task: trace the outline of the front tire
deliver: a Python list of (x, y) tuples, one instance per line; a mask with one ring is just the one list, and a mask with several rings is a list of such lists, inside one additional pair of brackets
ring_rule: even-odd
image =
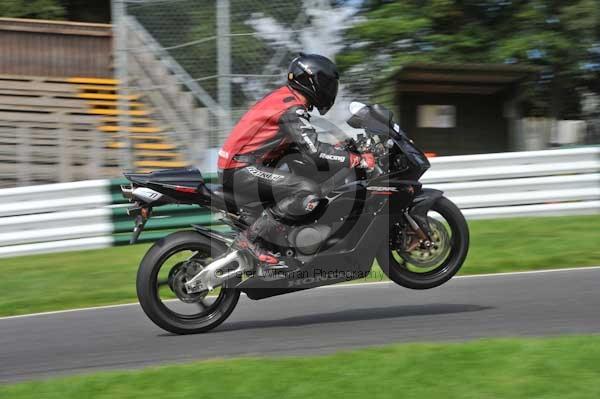
[[(163, 265), (170, 258), (183, 251), (187, 251), (198, 254), (193, 256), (205, 256), (205, 259), (216, 258), (227, 251), (227, 247), (219, 242), (192, 231), (181, 231), (172, 234), (156, 242), (145, 255), (138, 270), (136, 286), (138, 299), (145, 314), (158, 326), (167, 331), (177, 334), (190, 334), (206, 332), (220, 325), (233, 311), (238, 301), (241, 292), (234, 288), (238, 279), (229, 280), (222, 286), (214, 303), (209, 306), (200, 305), (204, 298), (198, 301), (199, 313), (190, 315), (180, 313), (165, 304), (159, 293), (160, 286), (159, 273)], [(169, 280), (167, 285), (172, 288), (171, 272), (169, 270)], [(169, 304), (178, 301), (170, 299)]]
[(467, 223), (459, 208), (447, 198), (441, 196), (434, 204), (430, 210), (436, 212), (443, 217), (451, 231), (451, 247), (449, 253), (442, 263), (433, 270), (422, 273), (410, 268), (393, 254), (390, 245), (382, 245), (377, 254), (377, 259), (384, 273), (397, 284), (407, 288), (419, 290), (429, 289), (442, 285), (454, 276), (460, 270), (467, 256), (469, 245), (469, 231)]

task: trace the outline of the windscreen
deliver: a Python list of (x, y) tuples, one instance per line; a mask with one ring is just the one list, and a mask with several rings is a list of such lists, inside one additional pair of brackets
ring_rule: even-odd
[(319, 136), (319, 140), (325, 142), (333, 144), (338, 142), (343, 141), (353, 136), (349, 131), (345, 131), (327, 119), (322, 117), (311, 115), (311, 123), (315, 128)]

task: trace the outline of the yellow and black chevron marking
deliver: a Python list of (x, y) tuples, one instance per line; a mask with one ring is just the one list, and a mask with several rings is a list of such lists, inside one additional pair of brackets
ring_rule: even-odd
[[(78, 92), (77, 97), (86, 101), (88, 114), (101, 116), (101, 125), (97, 128), (106, 134), (110, 134), (113, 140), (108, 144), (108, 148), (115, 149), (123, 148), (126, 144), (127, 134), (132, 143), (135, 159), (135, 167), (140, 171), (147, 171), (164, 168), (177, 168), (189, 166), (178, 152), (176, 146), (169, 142), (163, 129), (152, 117), (152, 111), (142, 99), (142, 95), (134, 94), (124, 96), (117, 94), (117, 80), (111, 79), (72, 77), (66, 81), (77, 86)], [(123, 128), (119, 126), (119, 118), (128, 115), (128, 126), (123, 133)], [(126, 110), (118, 109), (118, 100), (126, 100)]]

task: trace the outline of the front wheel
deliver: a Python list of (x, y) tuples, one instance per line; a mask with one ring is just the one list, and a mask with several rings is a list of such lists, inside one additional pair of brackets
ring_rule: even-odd
[(440, 197), (428, 212), (427, 216), (431, 232), (432, 245), (427, 248), (422, 248), (415, 245), (416, 240), (408, 229), (399, 225), (390, 226), (390, 240), (389, 245), (382, 245), (377, 254), (377, 259), (384, 273), (394, 282), (404, 287), (414, 289), (428, 289), (436, 287), (446, 282), (460, 270), (466, 258), (469, 246), (469, 230), (465, 219), (460, 210), (455, 204), (445, 197)]
[(185, 288), (185, 282), (213, 260), (224, 253), (228, 248), (222, 244), (193, 231), (180, 231), (172, 234), (156, 242), (145, 255), (140, 265), (137, 276), (137, 296), (144, 312), (155, 324), (167, 331), (178, 334), (189, 334), (205, 332), (221, 324), (233, 311), (238, 301), (241, 292), (233, 287), (240, 281), (236, 278), (228, 280), (221, 286), (208, 293), (188, 293)]

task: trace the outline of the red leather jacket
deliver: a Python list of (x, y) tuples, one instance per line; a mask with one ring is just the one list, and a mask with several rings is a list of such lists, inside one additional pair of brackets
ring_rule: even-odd
[(342, 167), (354, 167), (360, 160), (360, 156), (353, 154), (329, 144), (319, 142), (317, 133), (310, 123), (310, 117), (305, 100), (287, 85), (274, 91), (256, 103), (241, 119), (232, 131), (219, 152), (218, 168), (222, 170), (245, 167), (251, 165), (262, 165), (267, 162), (279, 160), (285, 153), (291, 143), (295, 143), (300, 151), (314, 159), (317, 164), (326, 162), (331, 167), (338, 169)]

